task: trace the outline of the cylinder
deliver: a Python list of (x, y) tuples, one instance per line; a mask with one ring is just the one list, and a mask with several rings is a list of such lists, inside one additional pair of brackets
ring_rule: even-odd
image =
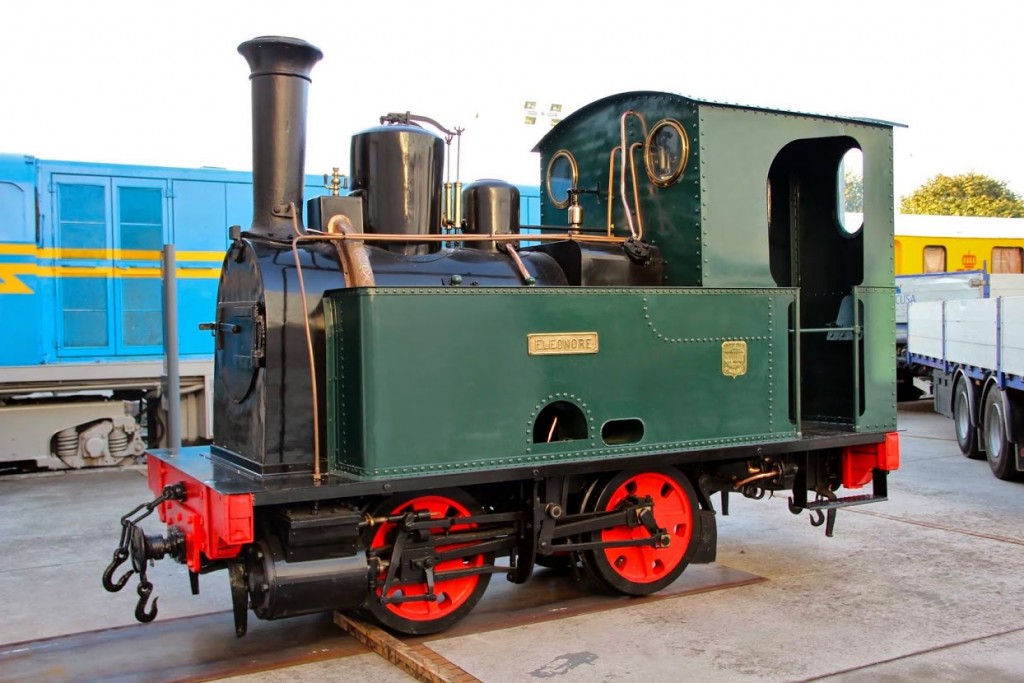
[(286, 561), (279, 543), (275, 541), (259, 541), (256, 552), (248, 559), (248, 589), (252, 607), (258, 618), (270, 620), (320, 612), (336, 609), (340, 610), (356, 608), (362, 604), (369, 590), (370, 570), (364, 552), (349, 556), (290, 562)]
[[(518, 234), (520, 229), (520, 194), (518, 188), (511, 184), (500, 180), (487, 179), (475, 181), (466, 185), (462, 193), (464, 220), (463, 232), (467, 234)], [(492, 251), (498, 251), (494, 241), (479, 242), (471, 241), (464, 243), (466, 247)]]
[[(442, 138), (417, 126), (400, 124), (376, 127), (356, 134), (351, 141), (350, 169), (352, 193), (363, 196), (365, 204), (365, 233), (390, 233), (416, 235), (439, 234), (441, 227), (442, 182), (445, 144)], [(438, 250), (439, 244), (389, 243), (385, 247), (392, 251), (409, 255), (426, 253)]]
[(250, 232), (263, 236), (286, 238), (294, 234), (290, 205), (294, 203), (298, 225), (302, 229), (302, 217), (306, 131), (306, 107), (311, 68), (324, 56), (318, 48), (300, 39), (265, 35), (243, 43), (237, 49), (249, 63), (252, 96), (253, 174), (253, 220)]

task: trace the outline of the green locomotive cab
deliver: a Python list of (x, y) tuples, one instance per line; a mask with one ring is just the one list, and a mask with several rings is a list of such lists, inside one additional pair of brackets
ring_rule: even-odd
[[(577, 193), (580, 209), (599, 226), (630, 237), (630, 227), (660, 249), (664, 259), (664, 286), (715, 289), (759, 288), (793, 292), (793, 301), (775, 315), (788, 317), (789, 341), (773, 351), (789, 358), (788, 388), (777, 398), (798, 430), (803, 420), (845, 425), (856, 431), (894, 429), (896, 412), (889, 371), (893, 307), (885, 301), (893, 286), (892, 236), (893, 232), (892, 123), (803, 114), (699, 101), (667, 93), (637, 92), (609, 97), (584, 107), (554, 128), (536, 147), (549, 174), (542, 186), (542, 221), (546, 224), (567, 224), (558, 197), (552, 197), (552, 160), (565, 155), (576, 160), (579, 188), (605, 191)], [(843, 205), (843, 163), (852, 149), (863, 158), (864, 214), (848, 220)], [(697, 374), (695, 384), (715, 393)], [(851, 328), (858, 326), (855, 345)]]

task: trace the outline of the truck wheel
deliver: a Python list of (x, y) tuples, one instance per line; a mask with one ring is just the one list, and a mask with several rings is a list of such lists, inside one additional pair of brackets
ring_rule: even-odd
[(964, 456), (971, 459), (980, 459), (984, 457), (979, 447), (976, 427), (971, 423), (969, 386), (966, 380), (962, 377), (957, 380), (954, 392), (953, 407), (953, 415), (956, 437), (959, 448)]
[(987, 459), (994, 475), (1001, 480), (1015, 480), (1019, 477), (1016, 470), (1014, 445), (1008, 441), (1006, 436), (1007, 432), (1001, 392), (998, 388), (994, 387), (987, 392), (984, 403), (983, 436), (985, 440)]

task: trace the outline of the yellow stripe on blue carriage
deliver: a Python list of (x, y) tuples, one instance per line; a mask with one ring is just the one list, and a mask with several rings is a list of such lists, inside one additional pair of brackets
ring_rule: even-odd
[[(38, 248), (33, 245), (17, 244), (0, 244), (0, 294), (34, 294), (34, 290), (22, 278), (37, 277), (61, 278), (71, 277), (161, 278), (160, 251), (151, 250), (83, 249)], [(176, 254), (177, 271), (176, 276), (181, 279), (215, 279), (219, 277), (223, 253), (210, 251), (183, 251)], [(67, 263), (73, 261), (106, 261), (101, 265), (88, 265), (81, 263)], [(124, 261), (143, 262), (149, 261), (154, 265), (125, 265)], [(58, 259), (65, 262), (56, 263)]]

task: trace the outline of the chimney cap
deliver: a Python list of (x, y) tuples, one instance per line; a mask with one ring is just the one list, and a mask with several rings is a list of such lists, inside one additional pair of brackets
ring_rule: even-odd
[(250, 79), (257, 76), (274, 75), (296, 76), (309, 80), (312, 67), (323, 57), (323, 51), (302, 39), (280, 36), (261, 36), (242, 43), (238, 47), (238, 51), (247, 61), (251, 69)]

